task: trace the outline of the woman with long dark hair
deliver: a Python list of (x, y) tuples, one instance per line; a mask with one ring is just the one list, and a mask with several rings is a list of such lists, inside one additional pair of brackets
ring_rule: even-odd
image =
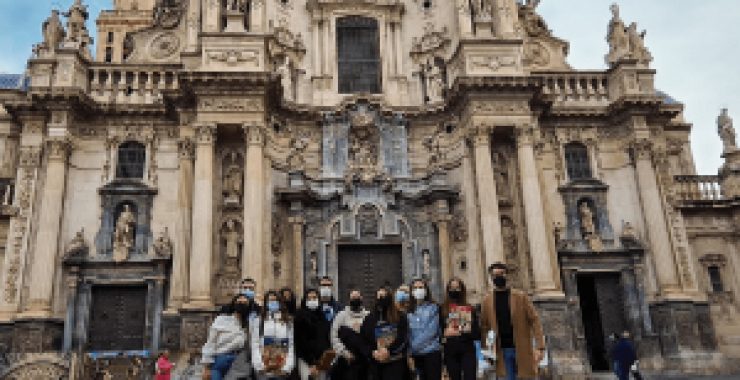
[(336, 363), (331, 372), (331, 376), (332, 380), (363, 380), (367, 379), (367, 374), (368, 362), (365, 355), (366, 349), (366, 345), (364, 340), (360, 334), (363, 321), (370, 312), (364, 307), (361, 291), (358, 289), (351, 289), (349, 295), (349, 301), (347, 306), (337, 314), (332, 323), (331, 334), (332, 346), (338, 357)]
[(363, 351), (364, 355), (370, 364), (370, 370), (374, 380), (393, 380), (406, 379), (408, 375), (408, 368), (406, 358), (408, 342), (408, 320), (405, 314), (401, 312), (396, 308), (389, 290), (383, 286), (376, 291), (375, 307), (365, 318), (361, 327), (361, 335), (365, 343)]
[(309, 378), (316, 380), (322, 380), (326, 379), (326, 370), (329, 368), (322, 368), (322, 359), (331, 348), (330, 337), (331, 323), (326, 319), (322, 309), (320, 308), (319, 291), (316, 289), (307, 289), (304, 294), (300, 307), (296, 313), (295, 324), (295, 347), (298, 360), (298, 370), (301, 380), (309, 380)]
[(410, 334), (410, 349), (415, 369), (419, 376), (419, 380), (440, 380), (442, 373), (442, 365), (440, 315), (440, 308), (432, 299), (430, 290), (427, 282), (421, 279), (414, 279), (411, 284), (411, 301), (408, 315)]
[(451, 278), (446, 285), (446, 297), (442, 309), (442, 315), (444, 330), (444, 362), (450, 380), (475, 380), (477, 376), (477, 359), (475, 341), (480, 339), (479, 319), (475, 307), (468, 303), (465, 284), (458, 278)]
[(287, 379), (295, 367), (293, 321), (278, 292), (271, 290), (265, 293), (264, 299), (265, 303), (260, 320), (252, 324), (251, 334), (252, 362), (258, 380), (277, 379)]
[(238, 296), (234, 298), (230, 304), (223, 307), (220, 315), (218, 315), (210, 326), (206, 342), (202, 348), (202, 359), (201, 361), (204, 365), (204, 378), (208, 378), (212, 380), (222, 380), (229, 371), (236, 358), (238, 353), (243, 349), (246, 341), (246, 335), (243, 329), (242, 322), (242, 314), (246, 313), (246, 308), (239, 307), (236, 300), (244, 296)]

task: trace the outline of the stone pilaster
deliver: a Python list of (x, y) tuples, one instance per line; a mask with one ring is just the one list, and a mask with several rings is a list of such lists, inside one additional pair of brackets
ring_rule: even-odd
[(480, 217), (480, 225), (482, 236), (485, 261), (485, 268), (496, 262), (505, 262), (503, 247), (498, 201), (492, 164), (491, 147), (491, 130), (486, 127), (479, 127), (475, 132), (473, 139), (475, 159), (475, 171)]
[(531, 257), (535, 289), (539, 295), (562, 295), (555, 278), (553, 265), (555, 260), (554, 255), (550, 248), (544, 212), (544, 204), (542, 198), (540, 181), (534, 153), (534, 128), (531, 124), (517, 127), (517, 147), (520, 170), (522, 191), (528, 242)]
[(463, 170), (463, 199), (467, 225), (466, 267), (465, 271), (467, 275), (465, 277), (471, 296), (471, 302), (480, 301), (483, 293), (486, 289), (487, 281), (485, 271), (483, 267), (483, 258), (480, 251), (480, 230), (479, 226), (477, 198), (475, 188), (475, 182), (474, 165), (471, 159), (470, 149), (466, 147), (466, 154), (464, 155), (462, 164)]
[(259, 291), (264, 285), (263, 280), (264, 266), (264, 252), (265, 234), (263, 229), (265, 224), (264, 202), (265, 196), (264, 132), (261, 125), (244, 125), (246, 148), (246, 160), (244, 178), (244, 238), (242, 262), (242, 277), (250, 277), (257, 281)]
[(302, 216), (293, 216), (288, 219), (291, 226), (292, 238), (292, 274), (293, 288), (296, 295), (302, 295), (304, 290), (304, 235), (303, 231), (305, 221)]
[(653, 257), (660, 293), (667, 298), (680, 292), (681, 288), (678, 277), (676, 264), (672, 249), (662, 200), (658, 186), (655, 169), (652, 160), (652, 144), (649, 139), (641, 138), (633, 143), (632, 147), (635, 163), (638, 189), (648, 236), (650, 250)]
[(53, 286), (57, 264), (57, 256), (59, 248), (59, 239), (66, 181), (67, 163), (70, 147), (69, 141), (64, 138), (52, 138), (46, 142), (47, 158), (44, 186), (42, 190), (37, 234), (34, 255), (31, 263), (29, 275), (34, 280), (29, 282), (29, 300), (23, 316), (27, 318), (48, 318), (52, 316)]
[(217, 126), (212, 124), (204, 124), (196, 126), (196, 153), (194, 169), (192, 216), (192, 237), (190, 262), (189, 301), (184, 307), (194, 309), (212, 307), (211, 286), (213, 247), (213, 194), (214, 150)]
[(449, 213), (449, 207), (447, 199), (441, 199), (436, 201), (435, 210), (437, 214), (437, 221), (438, 245), (441, 269), (442, 281), (444, 287), (453, 276), (453, 272), (452, 253), (450, 247), (450, 238), (449, 229), (451, 217)]
[(191, 227), (193, 184), (193, 174), (194, 142), (189, 136), (178, 140), (179, 162), (178, 185), (178, 209), (179, 215), (176, 225), (175, 253), (173, 257), (173, 266), (169, 292), (168, 312), (173, 312), (188, 301), (189, 271), (191, 240)]
[(509, 39), (516, 38), (516, 25), (518, 22), (518, 6), (516, 0), (492, 0), (493, 6), (492, 12), (493, 18), (494, 36), (498, 38)]

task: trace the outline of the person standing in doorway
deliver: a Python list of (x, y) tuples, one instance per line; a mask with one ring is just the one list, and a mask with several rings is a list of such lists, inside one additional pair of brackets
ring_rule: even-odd
[(475, 380), (477, 376), (477, 360), (475, 341), (480, 339), (479, 319), (475, 307), (467, 302), (466, 288), (462, 280), (458, 278), (452, 278), (446, 285), (446, 298), (442, 308), (444, 334), (444, 362), (450, 380)]
[(481, 324), (484, 331), (492, 330), (496, 332), (495, 350), (499, 359), (496, 364), (497, 375), (507, 380), (528, 379), (537, 377), (537, 367), (544, 355), (545, 347), (543, 332), (538, 314), (527, 294), (521, 290), (513, 289), (507, 283), (508, 270), (505, 264), (499, 262), (491, 265), (488, 270), (495, 288), (485, 297), (482, 304)]
[(411, 289), (412, 297), (408, 315), (410, 334), (410, 349), (414, 367), (419, 376), (419, 380), (440, 380), (442, 369), (440, 307), (432, 299), (427, 282), (421, 279), (412, 280)]
[(333, 282), (330, 276), (325, 276), (320, 279), (319, 286), (319, 292), (320, 298), (321, 308), (324, 313), (326, 319), (330, 322), (332, 322), (337, 314), (341, 309), (340, 305), (335, 299), (333, 295)]

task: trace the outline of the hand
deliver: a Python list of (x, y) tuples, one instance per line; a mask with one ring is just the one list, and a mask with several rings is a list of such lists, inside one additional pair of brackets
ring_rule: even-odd
[(447, 327), (444, 332), (444, 336), (446, 337), (459, 336), (461, 335), (459, 329), (452, 327)]
[(311, 366), (310, 369), (310, 375), (313, 377), (317, 377), (319, 373), (319, 371), (317, 367), (315, 366)]
[(385, 348), (383, 348), (380, 350), (382, 361), (387, 361), (390, 357), (389, 351)]
[(210, 380), (211, 378), (211, 372), (209, 367), (207, 366), (203, 368), (202, 379), (205, 380)]
[(375, 360), (380, 362), (381, 360), (381, 355), (379, 351), (378, 350), (374, 350), (372, 353), (372, 355)]
[(537, 349), (535, 353), (535, 363), (537, 363), (541, 362), (544, 357), (544, 349)]
[(348, 362), (352, 362), (354, 360), (354, 356), (349, 352), (347, 352), (344, 356), (347, 361)]

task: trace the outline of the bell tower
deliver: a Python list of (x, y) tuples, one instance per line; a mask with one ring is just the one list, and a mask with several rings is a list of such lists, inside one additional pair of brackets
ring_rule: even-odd
[(125, 60), (126, 53), (126, 34), (143, 29), (152, 25), (153, 17), (153, 10), (156, 2), (162, 0), (114, 0), (114, 10), (107, 10), (102, 12), (97, 20), (97, 43), (96, 60), (100, 62), (121, 63)]

